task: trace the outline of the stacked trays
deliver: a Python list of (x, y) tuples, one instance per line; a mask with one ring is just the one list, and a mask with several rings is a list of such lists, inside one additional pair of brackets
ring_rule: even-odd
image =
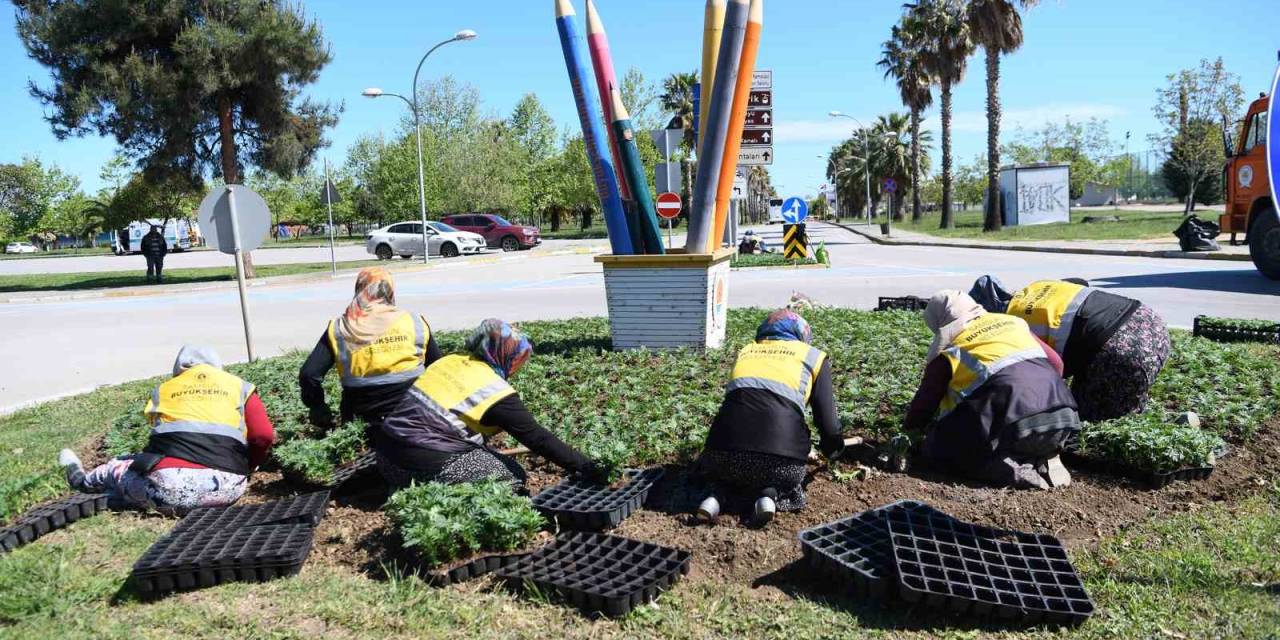
[(12, 524), (0, 529), (0, 553), (6, 553), (21, 546), (28, 544), (52, 531), (62, 528), (71, 523), (107, 510), (108, 494), (90, 494), (80, 493), (39, 505), (22, 516)]
[(325, 491), (262, 504), (193, 510), (169, 533), (156, 542), (134, 565), (131, 579), (137, 591), (144, 597), (155, 597), (176, 591), (207, 587), (231, 581), (262, 581), (297, 573), (311, 550), (315, 526), (323, 515), (330, 494)]
[(884, 598), (889, 595), (896, 573), (892, 548), (885, 525), (886, 514), (904, 510), (917, 510), (938, 514), (932, 507), (912, 500), (903, 500), (830, 523), (803, 530), (799, 534), (804, 558), (810, 567), (839, 585), (841, 590), (858, 597)]
[(496, 573), (512, 588), (521, 589), (531, 585), (541, 592), (558, 595), (586, 613), (616, 617), (625, 615), (637, 606), (650, 601), (688, 572), (690, 554), (685, 551), (605, 534), (580, 532), (562, 535), (552, 544), (521, 557), (512, 564), (498, 569)]
[(566, 479), (543, 491), (533, 498), (533, 505), (548, 519), (556, 521), (562, 529), (597, 531), (614, 528), (643, 504), (651, 487), (663, 474), (661, 467), (644, 470), (629, 470), (624, 473), (625, 483), (619, 487), (604, 486), (576, 479)]
[(1220, 342), (1258, 342), (1274, 344), (1280, 344), (1280, 323), (1274, 323), (1269, 329), (1261, 326), (1233, 326), (1229, 323), (1224, 324), (1208, 321), (1205, 316), (1196, 316), (1193, 321), (1193, 335)]
[(928, 304), (928, 300), (913, 296), (906, 296), (904, 297), (879, 297), (876, 311), (898, 310), (911, 311), (924, 311)]
[(1094, 613), (1094, 606), (1060, 542), (1055, 537), (988, 528), (962, 522), (936, 511), (898, 509), (885, 513), (903, 599), (960, 613), (1037, 623), (1080, 624)]

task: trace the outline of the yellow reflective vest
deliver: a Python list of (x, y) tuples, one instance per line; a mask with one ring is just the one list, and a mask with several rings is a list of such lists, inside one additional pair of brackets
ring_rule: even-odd
[(963, 330), (941, 354), (950, 362), (952, 373), (947, 394), (940, 406), (940, 417), (948, 414), (998, 372), (1017, 363), (1046, 357), (1042, 348), (1030, 331), (1026, 322), (1019, 318), (1003, 314), (987, 313), (968, 323)]
[(346, 342), (337, 328), (338, 319), (329, 322), (327, 335), (337, 362), (342, 386), (346, 388), (370, 387), (405, 382), (415, 379), (423, 373), (426, 347), (430, 339), (430, 328), (419, 315), (401, 311), (398, 317), (383, 335), (371, 342), (355, 349)]
[(145, 408), (145, 414), (152, 426), (151, 438), (146, 452), (173, 456), (210, 467), (240, 473), (248, 473), (247, 446), (247, 428), (244, 416), (244, 406), (254, 391), (254, 385), (211, 365), (196, 365), (156, 387)]
[(1043, 340), (1060, 355), (1064, 355), (1074, 322), (1080, 307), (1091, 292), (1087, 287), (1059, 280), (1045, 280), (1032, 283), (1016, 293), (1007, 308), (1008, 315), (1016, 316), (1026, 321), (1032, 332)]
[(813, 381), (827, 356), (824, 352), (803, 342), (787, 340), (767, 340), (747, 345), (740, 351), (731, 375), (727, 391), (739, 389), (761, 389), (770, 391), (790, 401), (802, 412), (807, 405), (812, 391)]
[(415, 395), (435, 413), (444, 418), (466, 435), (461, 427), (484, 436), (490, 436), (499, 432), (499, 428), (482, 424), (481, 420), (488, 409), (500, 400), (516, 393), (509, 383), (495, 372), (489, 364), (468, 355), (450, 355), (437, 360), (414, 383)]

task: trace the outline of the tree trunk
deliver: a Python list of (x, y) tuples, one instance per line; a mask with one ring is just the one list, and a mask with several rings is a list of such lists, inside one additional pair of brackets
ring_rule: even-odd
[[(221, 167), (225, 184), (231, 185), (240, 183), (238, 172), (236, 144), (234, 138), (235, 133), (232, 110), (232, 104), (230, 98), (225, 95), (219, 98), (218, 114), (219, 122)], [(245, 278), (251, 279), (256, 277), (250, 252), (244, 251), (242, 255)]]
[(987, 194), (983, 230), (987, 232), (1000, 231), (1002, 224), (998, 179), (1000, 159), (999, 154), (999, 139), (1001, 119), (1001, 110), (999, 92), (999, 82), (1000, 68), (999, 52), (995, 47), (985, 46), (987, 81), (987, 117), (988, 121), (987, 144), (988, 165), (987, 170)]
[(951, 131), (952, 109), (952, 88), (950, 79), (944, 78), (941, 83), (941, 97), (940, 104), (942, 139), (942, 209), (940, 223), (940, 229), (954, 229), (954, 224), (952, 204), (952, 179)]
[(1198, 187), (1198, 180), (1194, 179), (1191, 179), (1189, 185), (1189, 189), (1185, 199), (1184, 212), (1184, 216), (1190, 215), (1194, 211), (1195, 195), (1196, 190)]
[(919, 167), (920, 146), (919, 142), (920, 128), (920, 109), (912, 109), (910, 114), (911, 120), (911, 179), (912, 201), (912, 221), (917, 222), (921, 219), (922, 214), (919, 185), (920, 184)]

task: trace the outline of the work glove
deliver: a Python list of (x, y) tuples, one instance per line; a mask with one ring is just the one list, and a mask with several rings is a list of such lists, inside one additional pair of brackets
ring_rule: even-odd
[(607, 484), (611, 472), (611, 468), (597, 461), (591, 460), (577, 472), (584, 479), (595, 484)]
[(310, 423), (324, 432), (328, 432), (337, 426), (333, 413), (326, 409), (324, 410), (314, 410), (310, 412), (309, 417)]
[(846, 452), (846, 447), (842, 437), (832, 437), (822, 436), (820, 443), (820, 448), (825, 458), (830, 462), (838, 461)]

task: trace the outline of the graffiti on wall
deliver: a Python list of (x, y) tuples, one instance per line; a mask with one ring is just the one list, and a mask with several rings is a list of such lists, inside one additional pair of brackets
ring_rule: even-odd
[(1066, 185), (1055, 183), (1044, 183), (1034, 184), (1020, 183), (1018, 187), (1018, 211), (1024, 215), (1049, 214), (1057, 212), (1067, 208), (1067, 196)]

